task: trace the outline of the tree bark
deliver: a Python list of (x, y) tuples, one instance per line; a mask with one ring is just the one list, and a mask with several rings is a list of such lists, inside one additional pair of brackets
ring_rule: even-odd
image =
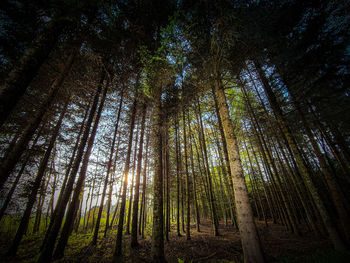
[(81, 192), (83, 188), (86, 176), (87, 169), (89, 160), (91, 153), (100, 119), (103, 109), (108, 87), (108, 82), (104, 88), (102, 96), (95, 119), (93, 127), (90, 136), (81, 167), (79, 175), (74, 190), (73, 196), (70, 204), (67, 211), (66, 215), (66, 219), (62, 229), (60, 237), (54, 254), (54, 258), (57, 259), (64, 257), (64, 252), (72, 227), (74, 224), (74, 220), (76, 217), (77, 210), (78, 210), (81, 197)]
[(147, 136), (145, 150), (146, 148), (146, 153), (145, 157), (144, 166), (142, 174), (143, 179), (142, 190), (141, 208), (140, 211), (139, 230), (139, 234), (140, 234), (143, 239), (144, 237), (143, 232), (144, 216), (145, 211), (146, 207), (145, 208), (146, 202), (146, 198), (147, 176), (146, 178), (147, 171), (148, 157), (149, 151), (150, 131), (148, 131)]
[(200, 218), (198, 205), (197, 194), (197, 189), (196, 184), (197, 186), (196, 178), (196, 174), (194, 166), (193, 149), (192, 145), (193, 143), (193, 135), (191, 127), (191, 123), (190, 120), (189, 115), (187, 115), (189, 128), (190, 134), (190, 156), (192, 175), (193, 191), (195, 208), (196, 222), (196, 226), (197, 232), (200, 232)]
[(51, 261), (52, 255), (54, 248), (56, 239), (61, 226), (64, 215), (65, 209), (71, 195), (72, 190), (75, 179), (77, 173), (82, 159), (87, 141), (89, 135), (92, 122), (97, 108), (98, 100), (100, 93), (101, 93), (103, 80), (104, 80), (105, 73), (104, 70), (101, 74), (101, 78), (94, 96), (93, 104), (92, 104), (86, 125), (80, 144), (78, 148), (75, 160), (73, 166), (71, 170), (70, 176), (61, 199), (56, 205), (55, 212), (56, 216), (54, 218), (51, 229), (48, 230), (47, 238), (43, 246), (42, 251), (39, 257), (38, 263), (43, 263)]
[(154, 134), (153, 141), (154, 163), (154, 173), (153, 182), (154, 186), (153, 191), (153, 224), (152, 233), (151, 254), (152, 262), (158, 263), (166, 262), (164, 254), (164, 246), (163, 223), (163, 180), (162, 147), (163, 121), (162, 104), (162, 91), (161, 87), (156, 87), (155, 90), (154, 100), (155, 104), (153, 124), (153, 129), (152, 133)]
[(264, 258), (257, 230), (255, 224), (252, 209), (249, 200), (248, 192), (243, 174), (237, 141), (234, 132), (233, 126), (230, 117), (223, 87), (217, 72), (216, 71), (215, 82), (215, 90), (218, 100), (218, 104), (226, 141), (228, 149), (229, 158), (234, 190), (238, 223), (244, 255), (244, 261), (247, 263), (251, 263), (264, 262)]
[[(109, 221), (110, 212), (112, 196), (113, 186), (113, 181), (114, 179), (112, 178), (115, 172), (115, 164), (117, 160), (118, 151), (119, 149), (120, 139), (120, 135), (118, 135), (117, 149), (114, 160), (114, 165), (113, 170), (110, 176), (110, 180), (109, 184), (110, 186), (108, 195), (107, 206), (107, 213), (105, 230), (104, 235), (106, 237), (108, 229), (110, 228)], [(114, 132), (113, 139), (111, 147), (109, 159), (107, 167), (107, 177), (109, 176), (112, 163), (115, 145), (116, 137), (118, 130), (121, 112), (123, 103), (124, 92), (122, 89), (120, 96), (120, 100), (117, 117), (116, 124)]]
[(203, 153), (203, 161), (208, 189), (209, 204), (210, 206), (212, 223), (213, 231), (214, 236), (219, 236), (217, 217), (214, 194), (212, 188), (212, 181), (210, 172), (209, 168), (209, 164), (205, 136), (204, 132), (202, 119), (200, 105), (198, 100), (197, 103), (197, 111), (198, 109), (197, 116), (198, 122), (200, 126), (200, 134), (199, 132), (200, 138), (200, 143)]
[(132, 169), (132, 180), (130, 188), (129, 203), (127, 219), (126, 229), (126, 233), (129, 234), (130, 234), (130, 230), (131, 214), (133, 199), (134, 195), (135, 179), (135, 175), (137, 154), (137, 148), (139, 132), (139, 120), (137, 117), (137, 121), (136, 136), (134, 146), (133, 162)]
[(133, 133), (135, 124), (136, 110), (137, 102), (136, 98), (135, 98), (131, 108), (130, 123), (129, 132), (129, 136), (127, 152), (125, 164), (124, 169), (124, 173), (123, 171), (124, 177), (123, 188), (121, 205), (119, 214), (118, 231), (117, 229), (116, 245), (115, 250), (113, 256), (113, 262), (120, 262), (122, 255), (122, 240), (123, 232), (124, 218), (126, 202), (126, 194), (128, 182), (128, 176), (130, 165), (130, 160), (132, 148)]
[(143, 146), (145, 127), (146, 113), (147, 107), (145, 103), (142, 106), (141, 130), (139, 146), (139, 150), (137, 158), (137, 168), (135, 184), (135, 190), (133, 206), (132, 224), (131, 233), (131, 247), (135, 247), (138, 246), (137, 235), (138, 216), (139, 196), (139, 192), (140, 180), (142, 161), (143, 150)]
[(44, 125), (42, 125), (37, 134), (33, 142), (31, 147), (28, 151), (25, 159), (22, 164), (21, 168), (16, 177), (15, 180), (12, 185), (11, 188), (7, 194), (5, 201), (4, 201), (0, 211), (0, 222), (12, 198), (12, 196), (17, 186), (19, 181), (23, 174), (26, 166), (32, 156), (31, 154), (34, 149), (39, 138), (40, 138), (43, 126)]
[(18, 248), (23, 236), (27, 229), (30, 218), (31, 211), (36, 200), (36, 197), (46, 170), (49, 159), (57, 137), (65, 114), (70, 100), (67, 100), (61, 113), (58, 121), (54, 129), (47, 149), (40, 163), (37, 174), (32, 187), (30, 195), (29, 195), (27, 204), (19, 226), (14, 239), (10, 248), (7, 254), (10, 256), (15, 256), (17, 252)]
[(270, 86), (266, 77), (259, 64), (256, 64), (256, 69), (258, 70), (259, 76), (263, 84), (263, 87), (270, 103), (270, 105), (274, 112), (277, 120), (282, 130), (288, 144), (294, 155), (300, 172), (305, 184), (310, 192), (315, 203), (321, 215), (324, 224), (326, 228), (332, 242), (336, 250), (341, 251), (345, 250), (346, 248), (336, 228), (333, 223), (329, 214), (321, 198), (315, 185), (312, 180), (305, 164), (301, 153), (296, 144), (294, 137), (293, 137), (285, 119), (282, 113), (282, 111), (277, 101), (277, 99)]
[(179, 124), (178, 119), (178, 114), (176, 114), (175, 119), (175, 142), (176, 166), (176, 195), (177, 197), (176, 202), (177, 204), (176, 209), (177, 207), (176, 216), (176, 224), (177, 234), (180, 238), (181, 235), (180, 226), (180, 176), (181, 166), (180, 162), (181, 162), (179, 155), (179, 151), (178, 132), (178, 128)]
[(186, 193), (186, 239), (189, 240), (191, 239), (190, 232), (190, 194), (189, 177), (188, 164), (187, 159), (188, 161), (187, 152), (187, 141), (186, 122), (186, 115), (184, 107), (182, 110), (183, 120), (183, 126), (184, 146), (184, 157), (185, 173)]

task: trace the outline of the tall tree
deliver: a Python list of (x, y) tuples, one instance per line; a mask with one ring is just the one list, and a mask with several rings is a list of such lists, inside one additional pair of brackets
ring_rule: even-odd
[(71, 170), (70, 176), (61, 198), (60, 202), (57, 202), (54, 213), (56, 214), (51, 229), (48, 230), (47, 238), (44, 243), (42, 249), (41, 253), (38, 259), (38, 263), (44, 262), (51, 261), (52, 256), (57, 236), (61, 226), (64, 215), (65, 209), (72, 192), (73, 186), (75, 179), (77, 173), (82, 159), (90, 131), (92, 122), (96, 112), (99, 96), (101, 92), (102, 88), (103, 81), (105, 78), (105, 72), (104, 69), (101, 73), (101, 77), (96, 91), (94, 97), (89, 114), (87, 121), (80, 144), (78, 148), (77, 152), (73, 166)]
[(130, 160), (132, 148), (133, 132), (135, 124), (136, 110), (137, 104), (136, 91), (134, 97), (135, 95), (134, 101), (131, 107), (130, 120), (129, 133), (127, 153), (125, 163), (123, 174), (122, 197), (119, 215), (118, 227), (117, 231), (116, 244), (113, 256), (113, 262), (120, 262), (122, 255), (122, 240), (123, 232), (124, 218), (126, 202), (126, 194), (128, 182), (128, 176), (130, 165)]
[(137, 169), (135, 181), (135, 193), (133, 205), (132, 227), (131, 232), (131, 247), (135, 247), (138, 246), (137, 237), (138, 216), (139, 198), (140, 179), (142, 162), (143, 150), (143, 146), (145, 127), (146, 113), (147, 107), (146, 103), (143, 103), (141, 112), (142, 112), (140, 140), (139, 145), (139, 150), (137, 158)]
[(219, 110), (221, 118), (228, 150), (232, 178), (233, 182), (237, 216), (239, 230), (240, 232), (242, 245), (244, 253), (244, 258), (245, 262), (264, 262), (264, 258), (258, 233), (255, 225), (253, 213), (249, 199), (248, 192), (243, 173), (239, 154), (239, 150), (232, 123), (229, 113), (223, 86), (217, 69), (214, 68), (215, 78), (215, 90), (218, 101)]
[(7, 254), (11, 256), (15, 256), (17, 252), (18, 248), (23, 236), (27, 229), (30, 217), (31, 212), (34, 204), (36, 200), (36, 197), (46, 171), (47, 165), (58, 134), (69, 103), (69, 100), (67, 99), (64, 106), (57, 123), (53, 131), (49, 144), (41, 161), (38, 170), (36, 177), (32, 186), (31, 192), (28, 197), (28, 201), (23, 215), (19, 226), (14, 239), (10, 248)]
[(86, 176), (87, 168), (90, 156), (94, 142), (100, 119), (103, 110), (107, 92), (108, 88), (108, 81), (104, 88), (99, 106), (97, 112), (90, 136), (84, 156), (79, 175), (74, 190), (72, 198), (67, 210), (66, 217), (61, 233), (60, 237), (58, 241), (54, 255), (54, 258), (61, 258), (64, 256), (64, 252), (71, 230), (73, 226), (77, 211), (79, 207), (80, 199), (82, 199), (82, 190), (84, 186)]

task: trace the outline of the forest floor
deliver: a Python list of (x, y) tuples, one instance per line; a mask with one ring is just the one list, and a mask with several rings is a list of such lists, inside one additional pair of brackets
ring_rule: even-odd
[[(243, 252), (240, 241), (239, 234), (230, 223), (227, 227), (222, 221), (219, 228), (220, 236), (213, 236), (210, 222), (204, 219), (200, 227), (201, 232), (197, 232), (195, 226), (191, 226), (191, 240), (186, 240), (186, 236), (179, 237), (176, 235), (175, 226), (173, 226), (169, 235), (169, 242), (165, 242), (165, 252), (166, 258), (169, 263), (182, 262), (236, 262), (234, 263), (243, 262), (242, 257)], [(314, 237), (311, 233), (303, 232), (301, 236), (297, 236), (287, 232), (283, 226), (269, 222), (269, 228), (265, 228), (264, 221), (257, 221), (257, 225), (266, 259), (267, 262), (295, 263), (300, 262), (350, 262), (350, 252), (340, 254), (332, 250), (329, 240), (321, 240)], [(100, 262), (111, 262), (115, 244), (116, 229), (113, 229), (107, 238), (100, 237), (97, 247), (93, 247), (89, 245), (91, 238), (91, 233), (83, 234), (72, 234), (65, 252), (65, 257), (54, 262)], [(9, 242), (5, 240), (1, 240), (0, 245), (0, 262), (35, 262), (42, 237), (38, 235), (26, 238), (21, 244), (20, 249), (16, 258), (8, 261), (1, 260), (1, 257), (7, 249)], [(151, 243), (149, 234), (144, 240), (139, 241), (140, 245), (138, 248), (130, 249), (129, 242), (129, 236), (125, 234), (124, 247), (124, 254), (125, 262), (152, 262), (150, 255)]]

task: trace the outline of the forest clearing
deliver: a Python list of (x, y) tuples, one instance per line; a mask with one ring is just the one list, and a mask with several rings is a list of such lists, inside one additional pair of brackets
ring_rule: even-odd
[(53, 0), (47, 1), (3, 0), (0, 8), (0, 262), (52, 262), (237, 262), (252, 263), (279, 262), (350, 262), (350, 14), (350, 2), (345, 0), (316, 1), (294, 0), (114, 0)]

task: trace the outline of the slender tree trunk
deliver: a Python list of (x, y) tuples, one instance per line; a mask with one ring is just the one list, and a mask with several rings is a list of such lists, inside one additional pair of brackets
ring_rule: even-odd
[(32, 156), (31, 154), (34, 149), (39, 138), (40, 138), (43, 126), (44, 125), (42, 125), (37, 134), (34, 140), (30, 149), (29, 149), (25, 159), (22, 164), (21, 168), (16, 177), (15, 180), (12, 185), (10, 190), (7, 194), (6, 198), (1, 208), (0, 213), (0, 222), (12, 198), (12, 196), (17, 186), (19, 181), (23, 174), (26, 166)]
[[(91, 210), (88, 210), (88, 202), (90, 198), (91, 194), (92, 196), (92, 191), (95, 189), (91, 189), (94, 187), (89, 186), (89, 190), (86, 198), (85, 205), (85, 210), (83, 216), (84, 216), (83, 223), (83, 230), (85, 230), (87, 222), (86, 219), (87, 221), (87, 212)], [(94, 185), (94, 182), (93, 183)]]
[[(89, 109), (90, 107), (91, 101), (90, 101), (85, 112), (78, 134), (70, 160), (65, 173), (64, 180), (63, 180), (60, 192), (57, 202), (56, 206), (60, 203), (62, 202), (63, 195), (72, 166), (75, 159), (76, 153), (79, 145), (80, 139), (81, 136), (84, 130), (85, 121), (88, 116)], [(50, 232), (56, 217), (57, 211), (57, 210), (52, 208), (52, 212), (48, 229), (46, 231), (45, 236), (40, 249), (41, 251), (44, 247), (44, 244), (46, 244), (48, 236)]]
[(189, 117), (189, 115), (187, 115), (188, 120), (188, 124), (190, 133), (190, 157), (192, 174), (194, 201), (195, 208), (196, 222), (196, 226), (197, 232), (200, 232), (200, 217), (199, 213), (197, 196), (196, 181), (196, 174), (194, 166), (193, 149), (192, 145), (193, 143), (193, 135), (191, 127), (191, 123)]
[(51, 178), (51, 175), (55, 173), (54, 169), (54, 161), (56, 153), (55, 144), (54, 146), (53, 153), (51, 158), (51, 162), (49, 170), (49, 175), (47, 180), (45, 182), (45, 176), (44, 174), (43, 179), (41, 185), (41, 186), (38, 191), (40, 195), (39, 194), (39, 199), (37, 203), (37, 207), (36, 212), (35, 219), (33, 227), (33, 234), (37, 232), (39, 229), (40, 224), (41, 220), (42, 212), (42, 207), (44, 203), (47, 191), (48, 186)]
[(80, 202), (79, 207), (78, 214), (76, 218), (75, 229), (74, 228), (75, 233), (78, 233), (79, 228), (81, 219), (82, 209), (83, 202), (84, 192), (84, 185), (83, 188), (80, 194), (80, 200), (79, 200)]
[[(115, 211), (112, 217), (111, 223), (110, 220), (110, 213), (112, 202), (112, 195), (114, 182), (116, 181), (115, 174), (116, 166), (116, 162), (119, 156), (118, 157), (120, 143), (121, 139), (121, 135), (119, 132), (115, 156), (114, 159), (114, 163), (113, 168), (111, 173), (111, 177), (109, 185), (110, 186), (108, 195), (107, 206), (106, 227), (105, 225), (104, 237), (108, 236), (107, 235), (108, 229), (112, 227), (115, 216), (116, 210)], [(119, 203), (119, 195), (117, 198)]]
[(88, 143), (83, 160), (80, 171), (79, 176), (76, 183), (72, 199), (67, 211), (65, 223), (64, 223), (58, 243), (54, 254), (54, 258), (57, 259), (64, 257), (64, 252), (72, 227), (74, 224), (74, 219), (76, 218), (77, 210), (79, 209), (79, 205), (81, 197), (81, 192), (83, 188), (86, 176), (87, 169), (89, 160), (91, 153), (100, 119), (103, 109), (108, 87), (108, 82), (104, 88), (102, 96), (95, 119)]
[(315, 203), (321, 215), (324, 224), (326, 228), (332, 242), (336, 250), (345, 250), (346, 248), (336, 228), (333, 223), (329, 214), (321, 198), (315, 185), (312, 180), (305, 164), (301, 153), (293, 137), (281, 110), (276, 97), (272, 90), (264, 73), (259, 65), (256, 66), (265, 91), (271, 106), (275, 114), (277, 120), (295, 157), (298, 167), (305, 184), (310, 192)]
[(330, 170), (327, 165), (326, 160), (319, 147), (313, 135), (311, 130), (308, 125), (303, 112), (301, 110), (300, 105), (296, 105), (298, 112), (303, 124), (305, 132), (309, 139), (316, 155), (321, 168), (326, 180), (330, 194), (339, 217), (340, 222), (347, 240), (350, 244), (350, 218), (348, 213), (346, 209), (346, 200), (343, 199), (341, 195), (342, 191), (334, 176)]
[(155, 104), (152, 135), (154, 135), (153, 147), (154, 155), (154, 173), (153, 182), (154, 186), (153, 191), (153, 225), (152, 232), (151, 255), (152, 261), (156, 263), (166, 262), (164, 254), (164, 246), (163, 223), (163, 178), (162, 173), (163, 169), (162, 160), (162, 143), (163, 125), (162, 100), (162, 91), (161, 87), (156, 87), (154, 98)]
[(132, 170), (132, 180), (130, 190), (129, 203), (127, 220), (126, 231), (127, 234), (130, 234), (130, 229), (131, 213), (133, 200), (134, 190), (135, 180), (135, 176), (137, 153), (137, 148), (139, 132), (139, 120), (138, 120), (136, 132), (135, 144), (134, 145), (133, 163)]
[(121, 198), (122, 191), (124, 180), (124, 176), (122, 176), (120, 182), (119, 193), (115, 195), (117, 196), (116, 208), (113, 214), (113, 216), (111, 222), (112, 226), (114, 223), (114, 221), (116, 217), (120, 202), (120, 198)]
[(169, 117), (167, 111), (165, 114), (164, 128), (163, 141), (163, 176), (164, 180), (163, 189), (163, 194), (164, 192), (163, 198), (165, 199), (164, 208), (164, 217), (165, 215), (164, 224), (164, 232), (165, 240), (169, 242), (170, 222), (170, 200), (169, 185), (170, 175), (169, 177), (170, 172), (169, 151)]
[(130, 160), (132, 148), (133, 132), (135, 124), (135, 123), (137, 100), (135, 99), (132, 106), (131, 111), (130, 119), (129, 136), (127, 152), (123, 175), (124, 173), (124, 176), (122, 198), (119, 216), (118, 229), (117, 231), (116, 244), (115, 250), (113, 256), (113, 262), (118, 262), (121, 260), (122, 254), (122, 240), (123, 232), (124, 218), (126, 202), (126, 194), (128, 182), (128, 176), (130, 165)]
[(188, 164), (187, 159), (188, 161), (187, 152), (187, 141), (186, 122), (186, 116), (185, 109), (182, 110), (183, 120), (183, 126), (184, 146), (184, 158), (185, 172), (186, 192), (186, 239), (189, 240), (191, 239), (190, 232), (190, 194), (189, 177)]
[(75, 160), (71, 171), (70, 176), (61, 199), (56, 205), (55, 212), (56, 216), (54, 218), (51, 229), (48, 230), (47, 238), (43, 246), (42, 251), (38, 259), (38, 263), (43, 263), (51, 261), (56, 239), (61, 226), (66, 206), (70, 198), (73, 187), (74, 181), (80, 165), (84, 152), (87, 141), (89, 135), (92, 122), (97, 108), (98, 100), (100, 94), (102, 89), (103, 80), (104, 80), (105, 73), (104, 70), (101, 74), (101, 78), (96, 92), (94, 96), (94, 100), (92, 105), (83, 135), (79, 146), (77, 152)]
[(133, 205), (132, 225), (131, 238), (131, 247), (135, 247), (138, 246), (137, 235), (138, 215), (139, 197), (139, 193), (140, 179), (142, 162), (143, 148), (144, 133), (145, 129), (146, 111), (147, 107), (145, 103), (142, 106), (142, 111), (141, 130), (139, 146), (139, 150), (137, 158), (137, 168), (135, 184), (135, 193)]
[(93, 212), (91, 211), (93, 199), (95, 187), (97, 174), (97, 166), (99, 154), (99, 153), (98, 151), (97, 158), (97, 159), (95, 167), (95, 173), (94, 175), (92, 189), (90, 199), (90, 203), (88, 211), (88, 215), (85, 227), (86, 230), (88, 227), (90, 216), (90, 214)]
[(177, 228), (176, 226), (177, 231), (177, 235), (180, 237), (181, 236), (180, 225), (180, 176), (181, 166), (180, 162), (181, 162), (179, 155), (179, 151), (178, 132), (178, 128), (179, 124), (178, 119), (178, 114), (176, 114), (175, 119), (175, 137), (176, 165), (176, 189), (177, 195), (176, 201), (177, 205), (176, 206), (177, 210), (176, 211), (176, 222)]
[(244, 259), (246, 263), (251, 263), (264, 262), (264, 258), (257, 230), (255, 224), (252, 209), (249, 201), (248, 192), (243, 174), (239, 153), (239, 151), (232, 123), (230, 117), (223, 87), (220, 80), (217, 72), (216, 71), (215, 82), (215, 89), (218, 100), (220, 114), (224, 131), (225, 139), (227, 144), (230, 164), (232, 178), (233, 182), (237, 216), (242, 245), (244, 254)]
[(57, 137), (65, 114), (70, 100), (67, 100), (61, 113), (58, 121), (54, 129), (47, 149), (40, 163), (37, 174), (32, 187), (24, 213), (14, 239), (10, 248), (7, 254), (11, 256), (15, 256), (17, 252), (18, 248), (23, 236), (27, 229), (30, 218), (31, 211), (36, 199), (37, 194), (41, 184), (49, 159)]
[(214, 236), (219, 236), (217, 217), (214, 194), (212, 188), (212, 181), (210, 172), (209, 167), (209, 163), (208, 159), (206, 142), (204, 132), (200, 106), (199, 101), (197, 101), (198, 109), (197, 115), (199, 126), (200, 124), (200, 141), (201, 147), (203, 151), (204, 163), (206, 178), (208, 186), (208, 192), (209, 202), (211, 209), (211, 215), (213, 230)]
[[(117, 160), (118, 151), (119, 149), (120, 139), (120, 135), (119, 133), (117, 145), (117, 149), (114, 160), (114, 165), (113, 170), (111, 174), (111, 179), (109, 183), (110, 186), (108, 195), (107, 206), (107, 214), (105, 230), (104, 235), (106, 237), (107, 232), (110, 227), (109, 222), (110, 211), (111, 205), (113, 186), (113, 178), (112, 178), (115, 173), (115, 164)], [(122, 89), (120, 96), (120, 100), (117, 117), (116, 124), (111, 147), (108, 165), (107, 166), (107, 178), (110, 173), (110, 171), (112, 163), (114, 151), (116, 137), (118, 130), (120, 118), (123, 103), (123, 99), (124, 93)]]
[(139, 225), (139, 231), (142, 238), (144, 238), (144, 233), (143, 229), (145, 217), (144, 217), (146, 206), (146, 198), (147, 176), (146, 178), (147, 171), (148, 157), (149, 151), (150, 131), (148, 131), (147, 135), (146, 144), (145, 149), (146, 147), (146, 152), (144, 164), (143, 175), (142, 197), (141, 206), (140, 216)]

